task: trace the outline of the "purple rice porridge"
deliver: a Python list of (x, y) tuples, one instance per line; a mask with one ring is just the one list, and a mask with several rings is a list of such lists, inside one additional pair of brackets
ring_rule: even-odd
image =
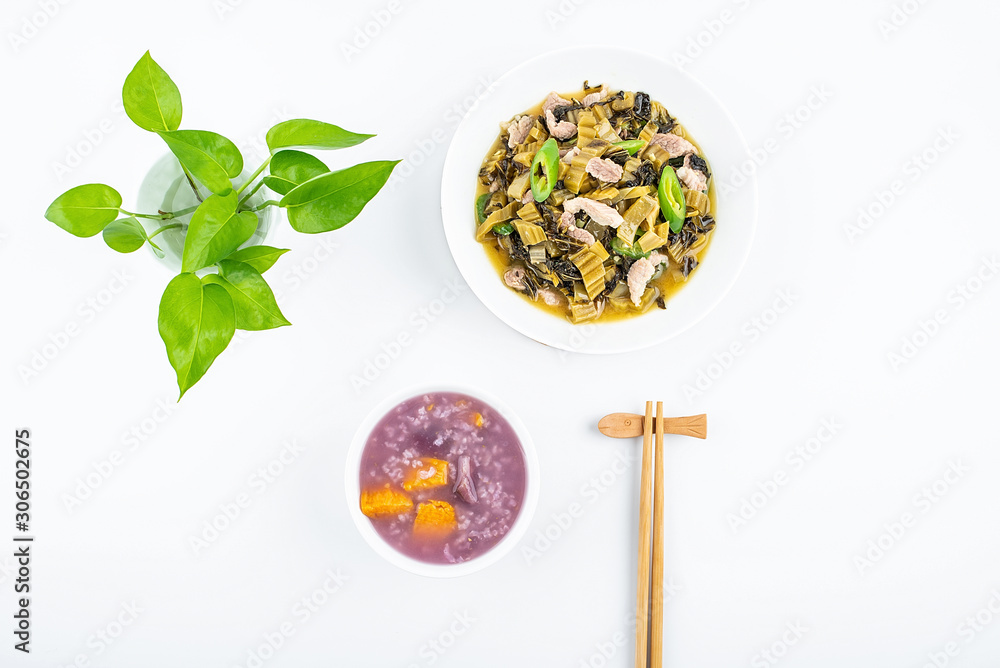
[(390, 410), (374, 427), (362, 451), (360, 471), (361, 507), (382, 539), (399, 552), (420, 561), (439, 564), (460, 563), (473, 559), (492, 549), (512, 527), (522, 507), (526, 489), (525, 456), (513, 427), (493, 408), (475, 397), (452, 392), (433, 392), (407, 399)]

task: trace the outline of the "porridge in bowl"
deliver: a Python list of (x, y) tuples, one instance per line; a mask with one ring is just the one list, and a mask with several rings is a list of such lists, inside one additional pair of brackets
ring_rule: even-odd
[(527, 475), (524, 452), (515, 430), (499, 412), (480, 399), (456, 392), (431, 392), (409, 398), (388, 411), (373, 428), (362, 451), (360, 465), (360, 508), (380, 537), (394, 549), (411, 558), (433, 564), (455, 564), (475, 559), (495, 547), (508, 533), (518, 518), (525, 500)]

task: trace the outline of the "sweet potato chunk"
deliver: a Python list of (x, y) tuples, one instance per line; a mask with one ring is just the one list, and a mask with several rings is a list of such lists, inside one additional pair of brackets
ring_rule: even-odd
[(457, 528), (457, 522), (453, 506), (445, 501), (433, 500), (419, 504), (413, 530), (414, 535), (421, 538), (439, 539), (445, 537)]
[(408, 513), (413, 509), (413, 502), (406, 494), (388, 487), (379, 489), (362, 491), (360, 503), (363, 514), (371, 518)]
[(404, 489), (408, 491), (432, 488), (447, 485), (449, 476), (449, 469), (448, 462), (444, 460), (425, 458), (414, 461), (415, 466), (408, 473), (403, 485)]

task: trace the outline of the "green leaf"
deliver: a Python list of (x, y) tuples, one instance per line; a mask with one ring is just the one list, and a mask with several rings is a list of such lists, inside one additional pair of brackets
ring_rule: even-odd
[(228, 256), (252, 236), (258, 225), (258, 220), (255, 213), (248, 211), (237, 213), (238, 199), (236, 194), (231, 190), (223, 195), (211, 195), (202, 203), (194, 213), (187, 229), (182, 257), (182, 272), (193, 272), (211, 265)]
[(219, 262), (220, 274), (210, 274), (201, 279), (206, 283), (214, 283), (222, 286), (229, 292), (234, 304), (236, 316), (236, 328), (249, 331), (260, 331), (290, 325), (281, 312), (276, 302), (273, 292), (259, 272), (248, 264), (227, 259)]
[(280, 256), (289, 251), (289, 249), (279, 249), (268, 246), (249, 246), (231, 253), (226, 259), (240, 262), (248, 264), (262, 274), (272, 266)]
[(325, 149), (339, 149), (354, 146), (376, 135), (368, 134), (358, 134), (344, 130), (338, 126), (319, 121), (304, 119), (296, 119), (283, 122), (274, 126), (267, 132), (266, 139), (268, 147), (272, 153), (280, 149), (293, 147)]
[(219, 285), (204, 284), (194, 274), (181, 273), (168, 283), (160, 302), (158, 320), (158, 331), (165, 344), (169, 362), (176, 372), (180, 397), (201, 378), (221, 352), (227, 347), (235, 332), (235, 309), (230, 294)]
[(114, 221), (104, 228), (103, 233), (104, 240), (109, 247), (120, 253), (131, 253), (142, 247), (148, 239), (144, 229), (135, 217), (130, 217)]
[(272, 190), (282, 195), (286, 194), (293, 188), (310, 179), (330, 171), (328, 167), (319, 159), (307, 153), (293, 150), (282, 150), (275, 154), (269, 165), (269, 175), (264, 177), (264, 184)]
[(178, 130), (157, 133), (162, 137), (181, 164), (185, 167), (202, 183), (214, 193), (221, 193), (232, 186), (230, 179), (239, 176), (243, 169), (243, 158), (239, 150), (233, 142), (223, 136), (213, 132), (196, 130)]
[(160, 246), (147, 236), (147, 240), (155, 256), (162, 259), (166, 256), (160, 247)]
[(114, 189), (104, 184), (90, 184), (74, 187), (56, 198), (45, 212), (45, 218), (74, 235), (81, 237), (91, 237), (102, 231), (106, 226), (117, 218), (122, 200), (121, 195)]
[(340, 228), (352, 221), (385, 184), (398, 161), (374, 161), (360, 164), (346, 169), (328, 173), (314, 178), (293, 189), (281, 200), (280, 205), (286, 208), (290, 224), (297, 231), (307, 233), (318, 233)]
[(176, 130), (180, 125), (182, 114), (181, 96), (177, 87), (164, 70), (155, 62), (148, 51), (141, 58), (126, 78), (122, 94), (124, 108), (130, 119), (140, 128), (155, 132)]

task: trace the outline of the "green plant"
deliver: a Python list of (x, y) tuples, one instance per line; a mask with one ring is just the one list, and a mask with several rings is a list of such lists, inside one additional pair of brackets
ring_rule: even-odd
[[(122, 209), (122, 197), (114, 188), (101, 184), (78, 185), (59, 196), (48, 208), (44, 217), (75, 236), (90, 237), (101, 233), (106, 244), (117, 252), (130, 253), (148, 244), (160, 258), (163, 254), (154, 237), (167, 230), (186, 227), (180, 273), (169, 282), (159, 304), (158, 329), (176, 376), (181, 397), (200, 379), (231, 340), (236, 329), (259, 331), (289, 325), (278, 307), (273, 292), (262, 275), (287, 250), (258, 245), (240, 249), (258, 227), (258, 212), (268, 207), (285, 208), (291, 228), (307, 234), (336, 230), (353, 220), (384, 185), (398, 161), (372, 161), (332, 172), (319, 158), (296, 149), (340, 149), (357, 145), (375, 135), (353, 133), (320, 121), (300, 119), (280, 122), (266, 133), (270, 156), (236, 189), (232, 181), (244, 171), (243, 157), (234, 142), (214, 132), (179, 129), (182, 115), (181, 95), (173, 81), (146, 51), (125, 80), (122, 97), (126, 113), (137, 126), (160, 136), (178, 161), (200, 204), (178, 211), (139, 213)], [(251, 206), (248, 201), (264, 185), (282, 197)], [(148, 234), (138, 218), (160, 221), (159, 227)], [(215, 271), (201, 277), (194, 273), (208, 268)], [(189, 224), (176, 219), (191, 213)], [(204, 198), (199, 185), (209, 192)]]

